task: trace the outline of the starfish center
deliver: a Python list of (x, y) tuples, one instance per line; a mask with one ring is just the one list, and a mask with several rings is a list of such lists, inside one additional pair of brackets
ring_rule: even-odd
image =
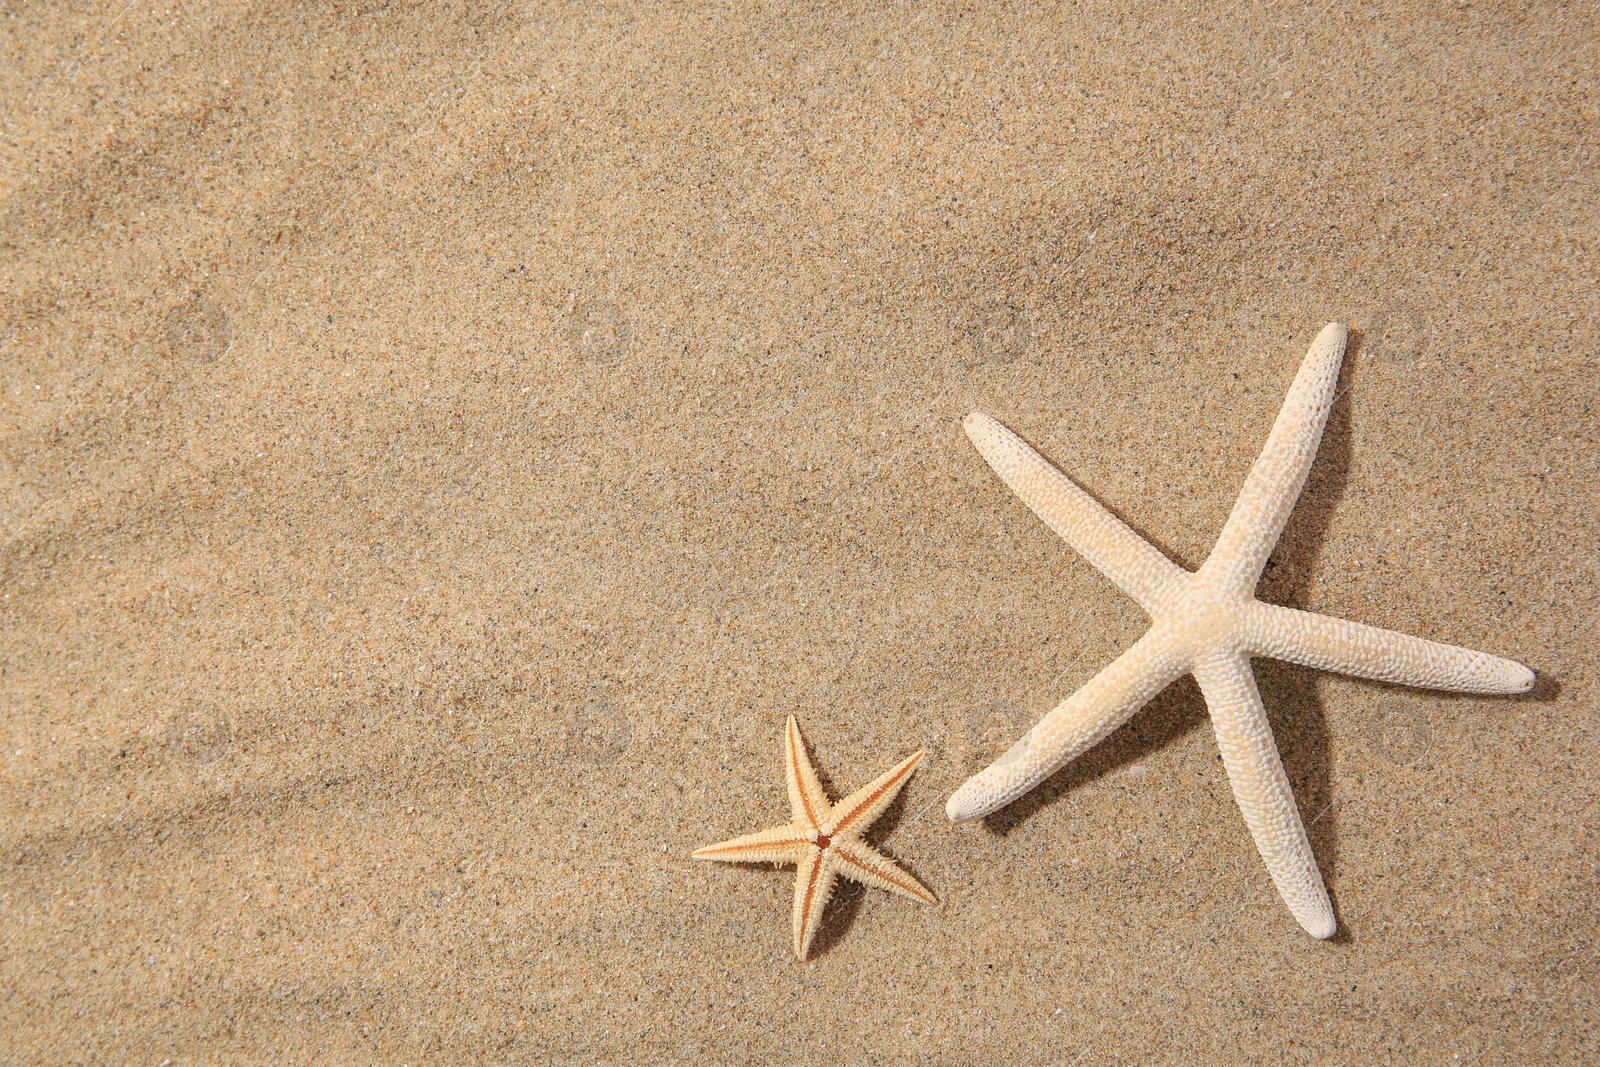
[(1173, 614), (1168, 621), (1190, 651), (1197, 654), (1236, 644), (1240, 628), (1242, 603), (1234, 599), (1196, 590)]
[(815, 841), (816, 846), (822, 850), (826, 850), (831, 845), (831, 838), (826, 835), (819, 835)]

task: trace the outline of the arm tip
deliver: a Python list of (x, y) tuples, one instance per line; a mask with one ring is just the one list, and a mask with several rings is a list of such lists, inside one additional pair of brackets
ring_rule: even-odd
[(983, 412), (974, 411), (965, 416), (962, 421), (962, 427), (968, 438), (976, 443), (979, 438), (992, 436), (994, 428), (999, 425), (995, 419)]
[(1326, 940), (1332, 938), (1337, 931), (1337, 924), (1330, 910), (1329, 912), (1310, 921), (1302, 920), (1302, 926), (1311, 936), (1319, 940)]
[(1536, 675), (1533, 670), (1519, 663), (1511, 662), (1508, 673), (1508, 692), (1515, 693), (1525, 693), (1532, 689), (1536, 682)]
[(952, 823), (959, 824), (975, 820), (987, 813), (984, 809), (981, 800), (974, 795), (976, 791), (971, 788), (972, 780), (970, 779), (950, 797), (946, 805), (946, 815)]

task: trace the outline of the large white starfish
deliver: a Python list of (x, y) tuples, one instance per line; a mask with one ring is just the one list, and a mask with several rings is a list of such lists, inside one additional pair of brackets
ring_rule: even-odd
[(1343, 324), (1329, 323), (1314, 340), (1210, 557), (1193, 575), (1176, 566), (1006, 428), (985, 414), (973, 413), (963, 421), (967, 435), (997, 474), (1055, 532), (1145, 610), (1153, 625), (1138, 642), (1042, 719), (994, 763), (964, 783), (946, 804), (954, 823), (979, 818), (1007, 805), (1120, 726), (1159, 691), (1186, 672), (1192, 672), (1204, 696), (1235, 798), (1277, 888), (1298, 922), (1315, 938), (1330, 938), (1336, 930), (1335, 918), (1282, 765), (1249, 663), (1251, 656), (1263, 656), (1355, 676), (1427, 688), (1482, 693), (1520, 693), (1534, 685), (1533, 671), (1508, 659), (1357, 623), (1259, 602), (1253, 591), (1309, 473), (1331, 406), (1348, 335)]

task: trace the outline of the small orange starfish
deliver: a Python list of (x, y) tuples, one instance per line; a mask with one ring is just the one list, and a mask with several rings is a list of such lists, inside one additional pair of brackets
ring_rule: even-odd
[(793, 863), (798, 867), (792, 915), (795, 954), (803, 961), (820, 926), (822, 913), (839, 876), (916, 899), (927, 904), (937, 904), (937, 898), (909, 874), (862, 839), (862, 835), (890, 805), (925, 754), (922, 749), (836, 805), (829, 802), (806, 752), (795, 718), (788, 717), (786, 732), (786, 776), (793, 819), (790, 823), (700, 848), (691, 855), (698, 861)]

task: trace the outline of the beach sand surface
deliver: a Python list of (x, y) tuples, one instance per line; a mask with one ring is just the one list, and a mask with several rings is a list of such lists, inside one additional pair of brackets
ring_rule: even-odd
[[(1598, 412), (1596, 7), (1472, 2), (1356, 5), (11, 4), (0, 30), (0, 1062), (23, 1064), (1578, 1064), (1596, 1062)], [(1259, 684), (1341, 926), (1331, 943), (1308, 938), (1278, 898), (1232, 800), (1198, 689), (1187, 678), (1031, 795), (980, 824), (949, 825), (944, 799), (1140, 635), (1146, 620), (1003, 487), (960, 432), (970, 410), (1001, 419), (1184, 567), (1204, 560), (1313, 336), (1332, 319), (1352, 328), (1340, 390), (1314, 470), (1261, 585), (1262, 598), (1485, 650), (1530, 664), (1540, 682), (1522, 698), (1454, 697), (1257, 661)], [(788, 820), (781, 727), (793, 713), (837, 796), (923, 746), (930, 755), (871, 837), (941, 898), (937, 908), (845, 884), (806, 963), (792, 956), (789, 871), (691, 862), (694, 847)]]

